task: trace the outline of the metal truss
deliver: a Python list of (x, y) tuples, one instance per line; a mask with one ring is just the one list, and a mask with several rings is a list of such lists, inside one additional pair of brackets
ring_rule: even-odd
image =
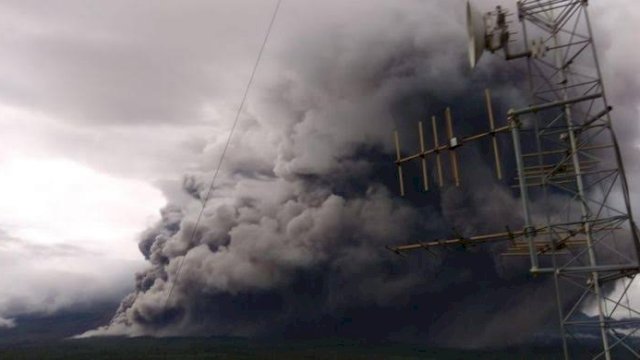
[[(508, 112), (509, 120), (514, 123), (514, 140), (518, 133), (535, 143), (535, 150), (517, 159), (519, 184), (526, 226), (534, 226), (526, 195), (539, 196), (549, 209), (551, 202), (563, 202), (564, 211), (557, 213), (546, 212), (544, 220), (549, 231), (544, 236), (528, 235), (532, 272), (547, 272), (554, 276), (565, 358), (585, 358), (587, 346), (580, 346), (581, 338), (590, 328), (599, 330), (602, 348), (588, 357), (610, 359), (616, 348), (627, 350), (629, 354), (639, 357), (638, 351), (624, 341), (640, 324), (637, 313), (622, 301), (627, 299), (627, 292), (638, 271), (639, 247), (637, 228), (633, 220), (624, 169), (618, 145), (611, 123), (610, 113), (601, 76), (587, 9), (587, 1), (563, 0), (540, 1), (529, 0), (518, 2), (518, 16), (522, 25), (522, 39), (527, 49), (534, 43), (535, 51), (526, 59), (533, 105), (525, 109)], [(540, 239), (545, 243), (551, 261), (541, 262), (533, 242)], [(622, 294), (616, 299), (609, 298), (610, 282), (626, 282)], [(597, 307), (597, 319), (585, 318), (580, 311), (586, 306)], [(574, 222), (579, 229), (566, 236), (567, 222)], [(564, 252), (559, 255), (558, 244)], [(580, 293), (576, 301), (575, 292)]]
[[(640, 358), (639, 344), (629, 341), (640, 328), (640, 312), (632, 308), (628, 299), (630, 289), (639, 271), (640, 245), (637, 228), (633, 220), (627, 183), (619, 147), (611, 124), (610, 112), (601, 76), (585, 0), (524, 0), (517, 3), (524, 51), (514, 56), (505, 49), (506, 59), (526, 59), (532, 104), (526, 108), (510, 110), (507, 115), (509, 125), (495, 128), (489, 92), (487, 98), (490, 129), (484, 133), (461, 138), (454, 138), (450, 110), (446, 112), (448, 143), (439, 145), (435, 118), (431, 119), (435, 146), (426, 150), (422, 126), (419, 126), (420, 152), (402, 158), (396, 132), (397, 160), (400, 190), (404, 194), (402, 166), (408, 161), (421, 160), (425, 191), (428, 187), (427, 158), (435, 155), (440, 187), (443, 181), (440, 152), (450, 152), (453, 180), (459, 186), (458, 161), (455, 149), (468, 142), (486, 137), (492, 137), (498, 179), (502, 176), (495, 135), (511, 132), (518, 175), (514, 179), (522, 204), (522, 229), (465, 237), (458, 235), (450, 239), (390, 247), (395, 253), (445, 246), (471, 246), (498, 241), (509, 241), (509, 246), (503, 256), (527, 256), (531, 263), (531, 273), (552, 275), (555, 286), (560, 328), (565, 358), (611, 359), (614, 355)], [(593, 341), (593, 334), (598, 334), (600, 345), (597, 350), (585, 344)], [(583, 309), (592, 308), (596, 316), (585, 316)], [(510, 16), (504, 10), (497, 8), (497, 17)], [(509, 44), (515, 41), (504, 36)]]

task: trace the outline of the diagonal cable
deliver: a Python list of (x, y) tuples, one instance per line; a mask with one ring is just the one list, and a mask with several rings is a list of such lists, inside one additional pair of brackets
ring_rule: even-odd
[[(191, 234), (190, 239), (190, 244), (194, 241), (200, 221), (201, 221), (206, 205), (213, 189), (232, 138), (234, 132), (239, 121), (239, 118), (247, 98), (265, 48), (267, 42), (278, 13), (282, 0), (278, 0), (276, 4), (255, 62), (235, 116), (234, 121), (221, 154), (216, 168), (214, 172), (208, 189), (202, 201), (202, 205)], [(173, 292), (175, 286), (179, 279), (180, 273), (183, 266), (189, 253), (187, 250), (178, 266), (174, 280), (171, 286), (164, 305), (164, 309), (166, 309)]]

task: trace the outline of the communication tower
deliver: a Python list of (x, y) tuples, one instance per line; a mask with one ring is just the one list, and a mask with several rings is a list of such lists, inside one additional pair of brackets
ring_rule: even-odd
[[(429, 170), (434, 166), (434, 175), (440, 188), (444, 183), (442, 153), (448, 153), (452, 181), (460, 187), (460, 168), (456, 149), (470, 142), (482, 139), (491, 139), (497, 179), (503, 179), (497, 136), (510, 134), (517, 171), (514, 185), (521, 201), (521, 228), (465, 237), (458, 234), (448, 239), (388, 247), (395, 253), (402, 254), (416, 250), (450, 246), (470, 246), (505, 241), (509, 246), (502, 256), (522, 256), (528, 258), (531, 274), (553, 276), (564, 355), (566, 359), (574, 358), (611, 359), (614, 355), (640, 357), (638, 342), (631, 341), (640, 328), (640, 313), (629, 304), (629, 290), (640, 269), (640, 244), (637, 227), (633, 220), (628, 187), (620, 150), (612, 126), (609, 107), (603, 84), (587, 9), (588, 0), (523, 0), (517, 2), (517, 14), (499, 6), (489, 12), (481, 13), (467, 1), (466, 8), (470, 66), (475, 67), (484, 51), (501, 52), (507, 60), (526, 61), (531, 106), (507, 111), (505, 125), (496, 127), (489, 90), (485, 92), (489, 126), (485, 132), (465, 137), (455, 137), (450, 109), (445, 110), (446, 141), (441, 140), (436, 116), (431, 118), (431, 137), (425, 137), (422, 122), (418, 124), (420, 150), (410, 155), (402, 155), (398, 133), (394, 134), (400, 193), (405, 195), (403, 165), (413, 161), (420, 161), (423, 188), (429, 190)], [(582, 311), (588, 307), (596, 309), (597, 316), (585, 316)], [(512, 27), (514, 16), (522, 27), (517, 34)], [(598, 334), (598, 348), (587, 345), (594, 340), (592, 334)], [(433, 146), (428, 146), (428, 139), (433, 138)]]

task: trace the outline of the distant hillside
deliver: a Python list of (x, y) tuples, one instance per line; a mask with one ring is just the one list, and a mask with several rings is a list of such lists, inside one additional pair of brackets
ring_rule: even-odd
[(75, 309), (72, 311), (62, 311), (52, 315), (41, 314), (37, 315), (21, 316), (16, 319), (16, 327), (8, 329), (4, 328), (0, 328), (0, 349), (9, 346), (13, 346), (59, 340), (82, 333), (86, 331), (108, 323), (117, 308), (118, 304), (110, 303), (95, 305), (88, 309)]

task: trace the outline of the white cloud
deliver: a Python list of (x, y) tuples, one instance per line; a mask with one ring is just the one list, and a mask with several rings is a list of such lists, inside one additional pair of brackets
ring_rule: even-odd
[(8, 319), (0, 317), (0, 328), (11, 328), (15, 327), (15, 320), (13, 319)]
[(0, 159), (0, 256), (0, 272), (4, 273), (0, 281), (0, 315), (13, 316), (30, 312), (51, 312), (64, 307), (92, 301), (115, 299), (131, 287), (134, 272), (142, 268), (143, 262), (136, 245), (136, 237), (144, 228), (158, 219), (158, 209), (166, 202), (159, 191), (143, 181), (118, 178), (101, 173), (65, 158), (38, 158), (14, 155)]
[(0, 204), (0, 227), (10, 235), (34, 244), (47, 245), (62, 243), (80, 245), (84, 248), (96, 251), (102, 251), (128, 258), (137, 258), (137, 254), (131, 252), (127, 244), (133, 241), (135, 234), (158, 218), (155, 214), (165, 201), (159, 191), (140, 181), (115, 178), (95, 171), (70, 160), (51, 158), (38, 159), (15, 156), (7, 160), (0, 161), (0, 196), (3, 200)]

